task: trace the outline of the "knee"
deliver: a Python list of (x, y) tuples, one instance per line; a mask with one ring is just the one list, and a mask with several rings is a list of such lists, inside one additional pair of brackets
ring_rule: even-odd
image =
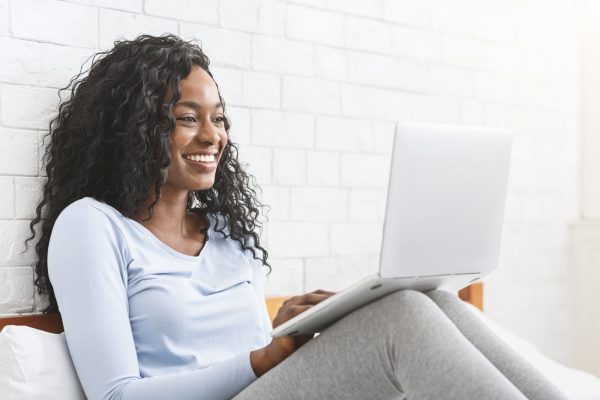
[(395, 321), (400, 314), (402, 318), (421, 318), (426, 315), (440, 311), (434, 301), (425, 294), (419, 291), (406, 289), (393, 292), (383, 297), (371, 304), (373, 314), (385, 319), (390, 318)]

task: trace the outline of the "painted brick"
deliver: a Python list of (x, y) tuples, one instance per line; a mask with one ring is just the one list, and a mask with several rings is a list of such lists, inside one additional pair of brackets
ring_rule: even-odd
[(379, 253), (381, 244), (383, 225), (379, 223), (331, 223), (331, 255), (338, 255), (349, 256), (360, 255), (370, 255)]
[[(25, 249), (24, 240), (30, 236), (29, 221), (23, 220), (0, 220), (0, 267), (9, 267), (25, 265), (33, 265), (36, 259), (35, 252), (35, 241), (39, 236), (38, 232), (35, 239), (29, 242), (27, 252)], [(39, 232), (39, 223), (35, 230)]]
[(291, 296), (304, 293), (303, 280), (304, 272), (303, 261), (299, 258), (288, 259), (282, 258), (267, 260), (272, 266), (272, 272), (267, 276), (265, 272), (265, 296)]
[(438, 65), (431, 66), (431, 76), (436, 93), (461, 96), (462, 97), (472, 97), (474, 92), (474, 81), (471, 73), (463, 68), (459, 68), (450, 66)]
[(243, 104), (247, 106), (258, 107), (262, 107), (274, 109), (280, 108), (281, 100), (281, 80), (278, 75), (248, 71), (243, 72), (242, 90)]
[(305, 279), (304, 284), (306, 293), (321, 289), (324, 290), (335, 291), (339, 290), (338, 287), (339, 273), (335, 257), (321, 257), (317, 258), (308, 258), (305, 262)]
[(398, 119), (409, 118), (411, 114), (412, 104), (412, 96), (404, 92), (354, 85), (344, 85), (342, 89), (342, 114), (347, 117), (368, 118), (374, 118), (384, 120), (397, 121)]
[(24, 86), (10, 85), (2, 85), (0, 96), (0, 121), (6, 126), (19, 128), (40, 129), (47, 129), (50, 119), (54, 117), (56, 113), (56, 105), (59, 99), (57, 89), (50, 89)]
[(65, 87), (71, 78), (78, 73), (82, 64), (94, 51), (90, 49), (57, 45), (32, 41), (9, 38), (0, 38), (0, 46), (3, 50), (0, 54), (0, 81), (20, 84), (49, 86), (59, 88)]
[(77, 46), (95, 48), (98, 40), (98, 8), (51, 0), (22, 0), (11, 3), (10, 11), (11, 27), (14, 37)]
[(270, 209), (265, 208), (265, 213), (267, 213), (269, 220), (288, 220), (290, 211), (290, 189), (287, 187), (283, 187), (267, 185), (262, 185), (262, 194), (258, 197), (262, 203), (268, 205)]
[(290, 220), (311, 221), (346, 221), (348, 218), (348, 191), (343, 189), (316, 187), (291, 187), (291, 197)]
[(99, 9), (99, 47), (104, 50), (112, 48), (116, 40), (130, 40), (134, 39), (141, 34), (146, 34), (161, 35), (167, 33), (178, 33), (178, 26), (176, 21), (144, 15), (112, 10)]
[(429, 27), (431, 23), (431, 9), (432, 7), (431, 0), (416, 1), (408, 0), (383, 0), (382, 5), (382, 16), (384, 19), (403, 24), (421, 27)]
[(232, 68), (210, 66), (209, 68), (219, 88), (220, 93), (224, 100), (227, 106), (229, 104), (238, 105), (242, 105), (243, 102), (242, 97), (242, 74), (240, 70)]
[(37, 177), (16, 177), (15, 180), (16, 215), (16, 219), (33, 219), (35, 216), (35, 210), (42, 196), (42, 187), (43, 183), (41, 179)]
[(306, 183), (306, 152), (303, 150), (281, 149), (273, 149), (273, 180), (275, 184), (286, 185), (302, 185)]
[(270, 254), (274, 257), (288, 258), (325, 256), (329, 254), (328, 223), (307, 222), (282, 222), (272, 221), (269, 227), (269, 248)]
[(12, 177), (0, 176), (0, 188), (3, 188), (0, 192), (0, 219), (9, 219), (13, 218), (14, 214), (14, 209), (15, 205), (14, 198), (14, 178)]
[(340, 153), (316, 151), (307, 151), (307, 182), (309, 185), (320, 186), (336, 186), (339, 184), (340, 176)]
[(484, 100), (498, 101), (508, 103), (514, 98), (514, 89), (515, 85), (512, 78), (501, 75), (482, 72), (478, 72), (475, 76), (475, 89), (477, 98)]
[(390, 157), (381, 155), (354, 154), (350, 153), (342, 155), (341, 164), (341, 182), (342, 186), (360, 187), (369, 188), (382, 188), (387, 187), (389, 175)]
[(196, 40), (211, 61), (211, 65), (228, 66), (240, 67), (246, 69), (250, 67), (251, 53), (251, 35), (247, 33), (234, 31), (202, 25), (185, 23), (180, 22), (180, 33), (181, 37), (187, 40)]
[(348, 219), (352, 222), (380, 222), (384, 221), (387, 191), (385, 190), (368, 189), (350, 188), (349, 207), (350, 214)]
[(294, 0), (294, 3), (302, 4), (307, 6), (311, 6), (317, 8), (322, 8), (334, 11), (344, 12), (343, 13), (367, 16), (378, 18), (381, 16), (381, 6), (378, 1), (366, 0), (325, 0), (327, 1), (319, 0)]
[(472, 67), (472, 68), (479, 67), (481, 63), (479, 60), (478, 47), (475, 40), (470, 38), (456, 37), (453, 36), (441, 35), (441, 60), (446, 63), (459, 66)]
[(0, 147), (0, 174), (23, 175), (37, 175), (38, 171), (38, 139), (37, 132), (33, 131), (12, 129), (0, 127), (0, 140), (3, 144)]
[(289, 77), (283, 76), (283, 108), (292, 111), (302, 111), (323, 114), (330, 114), (339, 115), (340, 111), (340, 86), (336, 83), (323, 80), (310, 79), (306, 78)]
[(348, 151), (358, 152), (363, 151), (371, 151), (373, 148), (373, 134), (372, 125), (369, 120), (364, 120), (322, 116), (317, 118), (316, 141), (316, 148), (325, 150)]
[(32, 268), (27, 266), (22, 267), (0, 268), (0, 312), (31, 312), (33, 308), (33, 289)]
[(285, 23), (286, 7), (285, 3), (278, 1), (264, 1), (261, 5), (258, 11), (258, 22), (257, 31), (264, 34), (276, 36), (285, 36)]
[(244, 164), (248, 164), (247, 170), (250, 174), (255, 176), (259, 185), (266, 184), (270, 184), (272, 181), (271, 174), (272, 157), (270, 148), (250, 146), (240, 146), (239, 156), (240, 162)]
[(510, 17), (494, 15), (479, 15), (476, 27), (476, 33), (479, 38), (489, 41), (511, 44), (515, 42), (517, 33), (516, 22)]
[(345, 42), (347, 48), (384, 53), (390, 53), (392, 48), (392, 25), (384, 22), (369, 19), (354, 17), (346, 17), (345, 24)]
[(227, 28), (252, 32), (256, 32), (279, 36), (283, 36), (285, 31), (285, 4), (281, 2), (273, 0), (250, 0), (246, 1), (230, 0), (221, 0), (219, 6), (220, 26)]
[(253, 69), (260, 71), (264, 71), (288, 74), (314, 76), (314, 55), (313, 46), (305, 43), (287, 40), (283, 38), (258, 35), (254, 35), (252, 43), (252, 61)]
[(9, 15), (8, 0), (0, 0), (0, 36), (10, 35), (9, 34)]
[(346, 56), (344, 50), (333, 48), (332, 47), (315, 45), (314, 67), (315, 77), (336, 81), (344, 81), (346, 78)]
[(166, 2), (159, 0), (145, 0), (145, 5), (144, 9), (147, 14), (163, 17), (174, 18), (183, 21), (188, 21), (216, 25), (218, 21), (218, 10), (219, 0), (177, 0)]
[(250, 110), (246, 108), (235, 107), (226, 105), (226, 113), (230, 121), (231, 125), (229, 133), (229, 139), (237, 144), (247, 145), (251, 143), (251, 123)]
[(301, 113), (285, 112), (265, 110), (252, 110), (252, 142), (256, 145), (297, 148), (314, 148), (314, 117), (310, 115)]
[(394, 135), (395, 127), (395, 122), (375, 121), (373, 123), (373, 152), (387, 154), (391, 154), (393, 146)]
[(335, 13), (289, 4), (287, 7), (287, 21), (286, 32), (288, 37), (314, 42), (339, 46), (343, 46), (344, 42), (344, 32), (343, 17)]
[(106, 8), (118, 9), (126, 11), (136, 12), (140, 13), (143, 9), (143, 0), (68, 0), (75, 3), (91, 5)]
[(476, 15), (475, 17), (476, 4), (476, 0), (454, 0), (452, 3), (444, 0), (435, 0), (431, 10), (432, 24), (434, 30), (442, 32), (460, 35), (472, 35), (475, 31), (475, 25)]
[(441, 56), (441, 36), (435, 32), (416, 29), (395, 25), (392, 30), (392, 53), (401, 57), (420, 60), (439, 60)]

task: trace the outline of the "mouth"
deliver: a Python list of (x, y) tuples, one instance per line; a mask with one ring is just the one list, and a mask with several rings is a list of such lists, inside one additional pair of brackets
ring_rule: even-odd
[(209, 155), (183, 155), (182, 158), (188, 163), (198, 169), (202, 171), (211, 171), (216, 169), (218, 160), (217, 154), (213, 154)]

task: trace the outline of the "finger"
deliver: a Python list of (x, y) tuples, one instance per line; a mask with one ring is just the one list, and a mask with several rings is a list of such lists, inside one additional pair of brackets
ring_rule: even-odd
[(323, 294), (327, 294), (332, 295), (336, 293), (336, 292), (324, 290), (323, 289), (319, 289), (309, 293)]
[(322, 294), (310, 293), (304, 295), (302, 304), (310, 304), (315, 305), (326, 299), (330, 297), (332, 295), (326, 294)]

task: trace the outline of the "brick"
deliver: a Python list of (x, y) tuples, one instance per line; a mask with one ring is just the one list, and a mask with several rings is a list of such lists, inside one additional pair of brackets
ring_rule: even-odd
[(556, 98), (558, 91), (557, 85), (552, 81), (527, 78), (528, 79), (517, 79), (515, 93), (517, 103), (523, 105), (535, 107), (546, 108), (552, 109), (557, 108), (557, 102)]
[(26, 175), (35, 176), (38, 172), (38, 137), (35, 131), (20, 130), (0, 127), (0, 140), (3, 144), (0, 147), (0, 174), (21, 175)]
[(50, 0), (23, 0), (11, 3), (11, 26), (13, 35), (18, 38), (35, 40), (84, 47), (95, 48), (98, 42), (98, 8)]
[(243, 77), (242, 86), (243, 104), (247, 106), (279, 109), (281, 102), (281, 81), (278, 75), (248, 71), (243, 71)]
[(458, 100), (452, 97), (413, 95), (411, 101), (412, 108), (410, 118), (412, 120), (435, 122), (454, 124), (459, 122), (459, 109)]
[(390, 53), (392, 48), (392, 25), (384, 22), (369, 19), (347, 16), (345, 23), (345, 39), (346, 47), (352, 49), (364, 50), (372, 52), (386, 53)]
[(454, 95), (464, 97), (472, 97), (474, 92), (474, 84), (472, 72), (464, 69), (451, 66), (439, 65), (433, 65), (431, 68), (431, 76), (435, 93)]
[(369, 255), (378, 254), (380, 251), (382, 236), (383, 225), (379, 223), (331, 223), (331, 255), (353, 256), (358, 255)]
[(39, 237), (40, 224), (36, 225), (36, 238), (28, 242), (28, 248), (26, 252), (24, 242), (31, 234), (29, 228), (29, 221), (23, 220), (0, 220), (0, 267), (9, 267), (25, 265), (33, 265), (37, 258), (35, 254), (35, 244)]
[(483, 121), (484, 107), (482, 102), (476, 100), (464, 99), (459, 102), (459, 111), (460, 115), (459, 119), (461, 124), (472, 125), (483, 125)]
[(381, 15), (381, 6), (378, 1), (366, 0), (329, 0), (325, 1), (321, 0), (295, 0), (294, 3), (300, 4), (317, 8), (321, 8), (334, 11), (338, 11), (346, 14), (350, 14), (368, 16), (375, 18), (379, 18)]
[(306, 182), (306, 152), (303, 150), (281, 149), (273, 149), (273, 181), (275, 184), (288, 185), (304, 185)]
[(371, 257), (365, 256), (338, 256), (336, 258), (337, 268), (339, 272), (338, 286), (338, 290), (342, 290), (359, 281), (369, 274), (374, 272), (372, 266)]
[(269, 184), (272, 182), (271, 173), (271, 169), (272, 157), (270, 148), (262, 147), (258, 147), (246, 145), (241, 147), (240, 148), (239, 158), (241, 163), (245, 164), (249, 164), (246, 170), (250, 174), (255, 176), (259, 186), (263, 184)]
[(516, 22), (512, 18), (504, 16), (488, 15), (478, 15), (476, 29), (476, 35), (480, 38), (489, 41), (510, 44), (514, 43), (516, 39)]
[(339, 153), (318, 151), (307, 151), (307, 182), (309, 185), (320, 186), (335, 186), (339, 185), (340, 175), (340, 157)]
[(0, 268), (0, 312), (10, 313), (27, 312), (31, 312), (33, 308), (33, 290), (34, 290), (32, 274), (32, 267), (26, 266), (20, 267)]
[(221, 0), (219, 5), (220, 23), (222, 27), (245, 31), (265, 33), (271, 35), (283, 36), (285, 29), (284, 23), (285, 19), (285, 5), (279, 1), (271, 0), (250, 0), (241, 2), (236, 0)]
[(269, 252), (274, 257), (288, 258), (301, 257), (315, 257), (328, 255), (329, 251), (328, 226), (327, 223), (307, 222), (282, 222), (274, 221), (269, 224)]
[(92, 5), (104, 8), (109, 8), (141, 13), (143, 9), (143, 0), (69, 0), (72, 2), (82, 4)]
[(430, 79), (427, 65), (410, 60), (403, 60), (398, 58), (373, 54), (357, 52), (347, 52), (347, 58), (348, 62), (347, 67), (347, 81), (387, 88), (394, 88), (426, 91), (430, 91)]
[(475, 76), (475, 89), (477, 98), (483, 100), (488, 100), (508, 103), (512, 101), (514, 97), (514, 83), (512, 78), (501, 75), (482, 72), (477, 72)]
[(381, 155), (353, 154), (350, 153), (342, 155), (341, 164), (341, 186), (372, 188), (385, 188), (388, 184), (390, 161), (390, 157)]
[(0, 115), (2, 123), (6, 126), (19, 128), (42, 129), (47, 129), (50, 119), (54, 117), (56, 113), (56, 105), (59, 101), (58, 94), (56, 89), (50, 89), (34, 87), (10, 85), (3, 85), (1, 89), (0, 110)]
[(0, 36), (4, 36), (9, 35), (9, 17), (8, 0), (0, 0)]
[(302, 221), (318, 221), (322, 222), (329, 221), (346, 221), (348, 218), (348, 193), (346, 189), (315, 187), (291, 187), (291, 198), (290, 219)]
[(305, 78), (289, 77), (283, 76), (283, 108), (287, 110), (311, 112), (321, 114), (328, 114), (339, 115), (340, 111), (340, 87), (337, 83), (321, 80)]
[(435, 0), (431, 10), (432, 26), (434, 30), (441, 32), (467, 36), (472, 35), (475, 31), (475, 15), (476, 5), (475, 0), (458, 0), (451, 3), (444, 0)]
[(219, 89), (220, 93), (226, 104), (239, 105), (243, 104), (242, 97), (242, 74), (240, 70), (232, 68), (210, 66), (209, 68)]
[(441, 56), (441, 38), (439, 34), (434, 32), (400, 26), (395, 25), (392, 31), (392, 53), (398, 56), (411, 59), (430, 60), (439, 60)]
[(490, 72), (497, 72), (508, 75), (514, 75), (516, 71), (520, 71), (522, 68), (522, 60), (517, 57), (517, 52), (515, 48), (503, 45), (492, 43), (485, 43), (481, 42), (478, 46), (478, 61), (480, 68)]
[(193, 39), (197, 40), (203, 50), (210, 59), (212, 65), (239, 67), (245, 69), (250, 69), (251, 41), (251, 35), (247, 33), (212, 27), (204, 25), (184, 23), (180, 23), (180, 33), (181, 37), (187, 40)]
[(298, 258), (287, 259), (283, 258), (271, 259), (267, 260), (272, 266), (272, 272), (267, 276), (265, 272), (265, 296), (292, 296), (304, 293), (303, 281), (304, 273), (303, 260)]
[(177, 21), (160, 18), (144, 15), (105, 9), (99, 9), (99, 45), (101, 49), (112, 49), (116, 40), (132, 40), (141, 34), (161, 35), (167, 33), (178, 33), (178, 28)]
[(16, 212), (15, 218), (19, 219), (33, 219), (35, 216), (35, 209), (41, 199), (42, 193), (42, 187), (43, 183), (41, 179), (37, 177), (15, 177), (15, 184)]
[(320, 289), (334, 291), (340, 290), (338, 288), (339, 273), (335, 257), (320, 257), (318, 258), (308, 258), (305, 262), (305, 279), (304, 284), (306, 293)]
[(385, 211), (387, 191), (385, 190), (353, 188), (350, 189), (349, 206), (350, 215), (348, 219), (352, 222), (383, 222), (385, 215)]
[(348, 151), (352, 151), (356, 152), (363, 151), (371, 151), (373, 148), (373, 136), (372, 125), (369, 120), (364, 120), (323, 116), (317, 118), (316, 141), (316, 148), (325, 150)]
[(412, 104), (412, 95), (398, 91), (354, 85), (344, 85), (342, 89), (342, 115), (357, 118), (375, 118), (385, 120), (397, 121), (398, 119), (409, 118), (411, 114)]
[(346, 81), (346, 54), (344, 50), (333, 48), (332, 47), (315, 45), (314, 48), (314, 72), (316, 77), (319, 78), (336, 81)]
[(290, 190), (288, 187), (284, 187), (267, 185), (262, 185), (262, 194), (259, 198), (261, 202), (269, 206), (269, 211), (265, 207), (265, 211), (268, 215), (269, 220), (288, 220), (290, 211)]
[(308, 44), (284, 39), (284, 38), (255, 35), (252, 42), (252, 65), (255, 70), (297, 75), (303, 75), (310, 76), (314, 75), (314, 55), (313, 46)]
[(391, 154), (393, 146), (394, 135), (395, 127), (395, 123), (382, 121), (373, 121), (373, 152), (387, 154)]
[(89, 56), (93, 54), (93, 50), (75, 47), (57, 45), (10, 38), (0, 38), (0, 46), (4, 51), (0, 53), (0, 81), (30, 85), (48, 86), (59, 88), (65, 87), (71, 78), (79, 73), (80, 67)]
[(338, 46), (344, 46), (344, 37), (343, 18), (340, 14), (308, 8), (306, 7), (288, 4), (287, 9), (287, 19), (286, 32), (288, 37), (298, 39), (319, 43), (328, 44)]
[(252, 144), (279, 147), (302, 148), (314, 148), (314, 117), (310, 115), (301, 113), (272, 111), (268, 110), (252, 110)]
[(9, 219), (13, 218), (14, 214), (14, 209), (15, 205), (14, 198), (14, 178), (10, 177), (0, 176), (0, 219)]
[(442, 62), (458, 66), (462, 66), (474, 68), (480, 67), (481, 61), (480, 62), (478, 52), (480, 48), (477, 45), (474, 39), (460, 37), (456, 37), (448, 35), (441, 35), (441, 58)]
[(234, 142), (239, 144), (248, 145), (251, 143), (251, 126), (250, 109), (226, 105), (226, 113), (230, 121), (231, 125), (229, 132), (229, 139)]
[(431, 24), (431, 15), (430, 15), (432, 7), (431, 0), (414, 1), (410, 0), (383, 0), (382, 5), (382, 17), (386, 20), (407, 25), (422, 27), (429, 27)]
[(188, 21), (216, 25), (218, 22), (218, 12), (219, 0), (177, 0), (166, 2), (159, 0), (145, 0), (145, 5), (144, 9), (146, 14), (159, 16), (166, 18), (172, 18), (183, 21)]

